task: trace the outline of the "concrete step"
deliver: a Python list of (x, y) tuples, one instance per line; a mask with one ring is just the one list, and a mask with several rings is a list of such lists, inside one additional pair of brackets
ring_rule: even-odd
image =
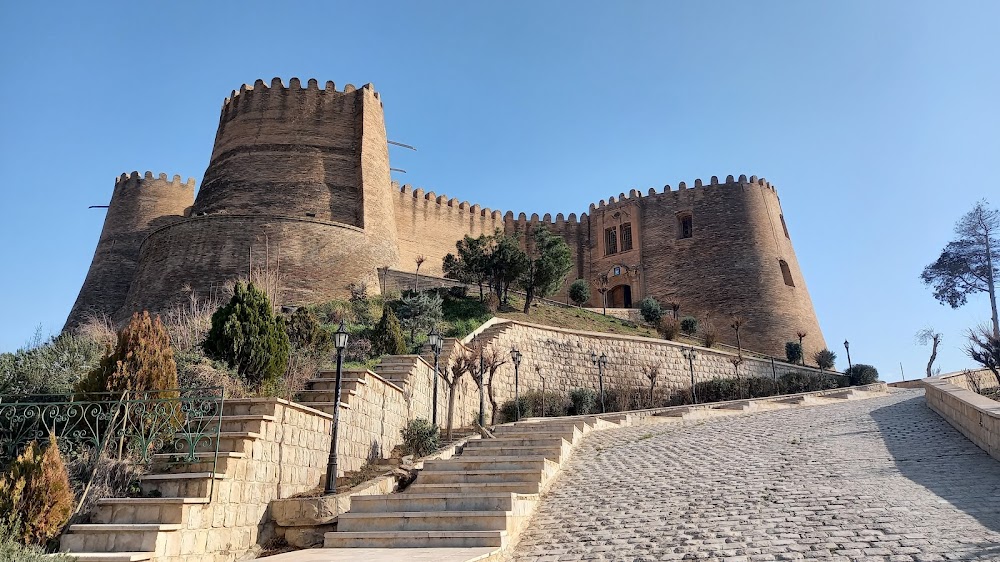
[(570, 447), (554, 446), (541, 447), (509, 446), (499, 445), (495, 446), (483, 445), (475, 448), (466, 447), (462, 452), (461, 457), (509, 457), (532, 456), (541, 456), (555, 462), (561, 462), (562, 458), (569, 452)]
[(561, 438), (573, 443), (579, 440), (583, 434), (578, 430), (569, 431), (547, 430), (533, 430), (518, 428), (500, 432), (494, 432), (495, 438), (511, 438), (532, 439)]
[(217, 462), (214, 461), (215, 455), (211, 452), (194, 453), (195, 460), (191, 462), (186, 461), (188, 454), (160, 454), (154, 455), (152, 471), (156, 473), (162, 473), (179, 474), (195, 472), (208, 472), (223, 473), (229, 475), (233, 474), (237, 466), (245, 457), (245, 453), (219, 452)]
[[(336, 380), (334, 376), (331, 378), (313, 378), (306, 382), (306, 390), (313, 391), (335, 391), (336, 385)], [(345, 388), (354, 389), (359, 385), (366, 385), (367, 381), (363, 379), (343, 377), (342, 382), (342, 392)]]
[(221, 427), (221, 433), (238, 433), (247, 432), (260, 434), (264, 432), (266, 422), (274, 422), (276, 418), (270, 415), (257, 414), (259, 415), (234, 415), (210, 418), (195, 418), (192, 423), (199, 433), (213, 432), (216, 427)]
[(567, 431), (575, 428), (585, 433), (593, 429), (593, 422), (583, 419), (560, 420), (556, 419), (541, 421), (522, 421), (507, 425), (503, 425), (496, 428), (495, 434), (511, 428), (530, 428), (528, 429), (542, 428), (549, 430)]
[[(333, 414), (336, 406), (334, 402), (315, 402), (301, 401), (300, 403), (311, 408), (327, 413)], [(338, 404), (342, 410), (351, 408), (347, 402), (342, 401)]]
[[(298, 392), (297, 396), (299, 401), (309, 404), (319, 402), (334, 402), (335, 390), (314, 390), (306, 389)], [(343, 402), (348, 402), (351, 396), (357, 395), (357, 391), (351, 388), (345, 387), (341, 390), (340, 400)]]
[(420, 483), (418, 478), (418, 482), (410, 485), (403, 494), (426, 494), (430, 493), (439, 494), (445, 493), (450, 494), (471, 494), (501, 492), (505, 492), (521, 494), (538, 494), (542, 486), (540, 481), (512, 482), (459, 483)]
[(511, 483), (526, 482), (530, 483), (543, 481), (546, 472), (541, 468), (513, 470), (458, 470), (436, 471), (421, 471), (417, 478), (417, 482), (421, 484), (452, 484), (475, 483)]
[(76, 524), (70, 526), (60, 541), (60, 549), (65, 552), (85, 552), (98, 553), (121, 552), (161, 552), (166, 539), (166, 533), (181, 529), (183, 525), (177, 524)]
[[(208, 438), (199, 439), (195, 445), (195, 452), (216, 452), (216, 438), (218, 441), (218, 451), (223, 452), (227, 452), (248, 453), (252, 452), (252, 445), (256, 440), (261, 438), (262, 434), (255, 432), (235, 432), (223, 431), (216, 435), (204, 436)], [(189, 437), (193, 439), (196, 437)]]
[(356, 513), (352, 512), (342, 514), (338, 517), (337, 532), (417, 531), (509, 531), (508, 526), (512, 524), (511, 511), (455, 511), (364, 513)]
[(517, 503), (532, 501), (528, 498), (538, 499), (536, 495), (524, 495), (507, 492), (482, 492), (480, 493), (413, 493), (365, 496), (356, 496), (352, 498), (350, 513), (376, 513), (421, 511), (425, 512), (460, 511), (512, 511)]
[(78, 560), (84, 562), (137, 562), (152, 559), (155, 553), (150, 552), (75, 552), (71, 555)]
[(111, 498), (99, 500), (91, 516), (91, 522), (97, 524), (182, 524), (185, 520), (185, 514), (191, 505), (203, 505), (208, 503), (207, 498)]
[(337, 532), (325, 533), (324, 548), (395, 548), (418, 547), (426, 548), (445, 547), (501, 547), (506, 544), (507, 536), (506, 531), (397, 531), (375, 532)]
[(505, 436), (491, 439), (474, 439), (467, 442), (463, 450), (467, 450), (482, 447), (492, 448), (498, 446), (529, 447), (569, 447), (572, 443), (561, 437), (535, 437)]
[(481, 471), (485, 470), (494, 471), (523, 470), (549, 470), (553, 471), (558, 469), (558, 465), (542, 456), (502, 457), (484, 457), (468, 458), (460, 456), (444, 460), (429, 460), (424, 462), (423, 472), (436, 471)]
[(140, 477), (140, 485), (144, 496), (149, 496), (156, 491), (160, 497), (171, 498), (207, 498), (213, 486), (213, 481), (218, 481), (227, 478), (226, 474), (206, 472), (197, 472), (199, 473), (150, 474)]

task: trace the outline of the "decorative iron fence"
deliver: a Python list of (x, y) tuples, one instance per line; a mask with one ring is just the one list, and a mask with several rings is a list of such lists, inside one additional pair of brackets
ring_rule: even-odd
[(214, 473), (217, 467), (224, 397), (224, 390), (220, 387), (175, 389), (159, 391), (65, 395), (0, 396), (0, 466), (10, 462), (32, 441), (45, 442), (52, 434), (66, 459), (89, 452), (93, 459), (112, 458), (166, 470), (177, 464), (202, 463)]

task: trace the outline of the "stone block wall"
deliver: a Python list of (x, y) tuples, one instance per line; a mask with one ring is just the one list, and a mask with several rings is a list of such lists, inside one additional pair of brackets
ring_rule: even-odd
[(959, 386), (966, 383), (961, 375), (948, 377), (933, 377), (923, 380), (925, 388), (925, 399), (928, 406), (979, 447), (1000, 462), (1000, 403)]
[(402, 441), (400, 431), (408, 422), (408, 406), (404, 390), (372, 372), (365, 372), (359, 379), (364, 382), (356, 385), (355, 394), (348, 399), (348, 408), (341, 411), (340, 444), (339, 448), (338, 469), (341, 475), (346, 472), (359, 470), (369, 460), (387, 458), (394, 447)]

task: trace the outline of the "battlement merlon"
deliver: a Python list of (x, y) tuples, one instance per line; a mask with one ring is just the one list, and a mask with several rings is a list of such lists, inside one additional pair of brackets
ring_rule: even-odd
[[(280, 77), (274, 77), (269, 85), (259, 78), (252, 85), (244, 84), (237, 90), (232, 90), (230, 96), (224, 99), (221, 110), (220, 121), (226, 121), (249, 107), (251, 111), (266, 111), (270, 110), (293, 111), (306, 114), (322, 110), (322, 100), (359, 91), (368, 92), (381, 104), (380, 95), (371, 83), (367, 83), (359, 88), (350, 83), (346, 84), (342, 90), (338, 91), (333, 81), (326, 81), (324, 88), (320, 88), (317, 79), (308, 79), (305, 89), (298, 78), (290, 78), (287, 88)], [(300, 100), (300, 103), (289, 103), (293, 100)]]

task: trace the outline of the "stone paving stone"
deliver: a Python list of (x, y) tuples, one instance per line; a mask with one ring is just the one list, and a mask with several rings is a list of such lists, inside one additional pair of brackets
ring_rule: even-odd
[(1000, 560), (1000, 465), (925, 406), (922, 390), (898, 390), (886, 397), (712, 419), (682, 426), (668, 423), (608, 430), (591, 434), (576, 450), (554, 486), (546, 494), (533, 521), (507, 559), (514, 562), (533, 562), (557, 556), (559, 561), (608, 560), (751, 560), (893, 561)]

